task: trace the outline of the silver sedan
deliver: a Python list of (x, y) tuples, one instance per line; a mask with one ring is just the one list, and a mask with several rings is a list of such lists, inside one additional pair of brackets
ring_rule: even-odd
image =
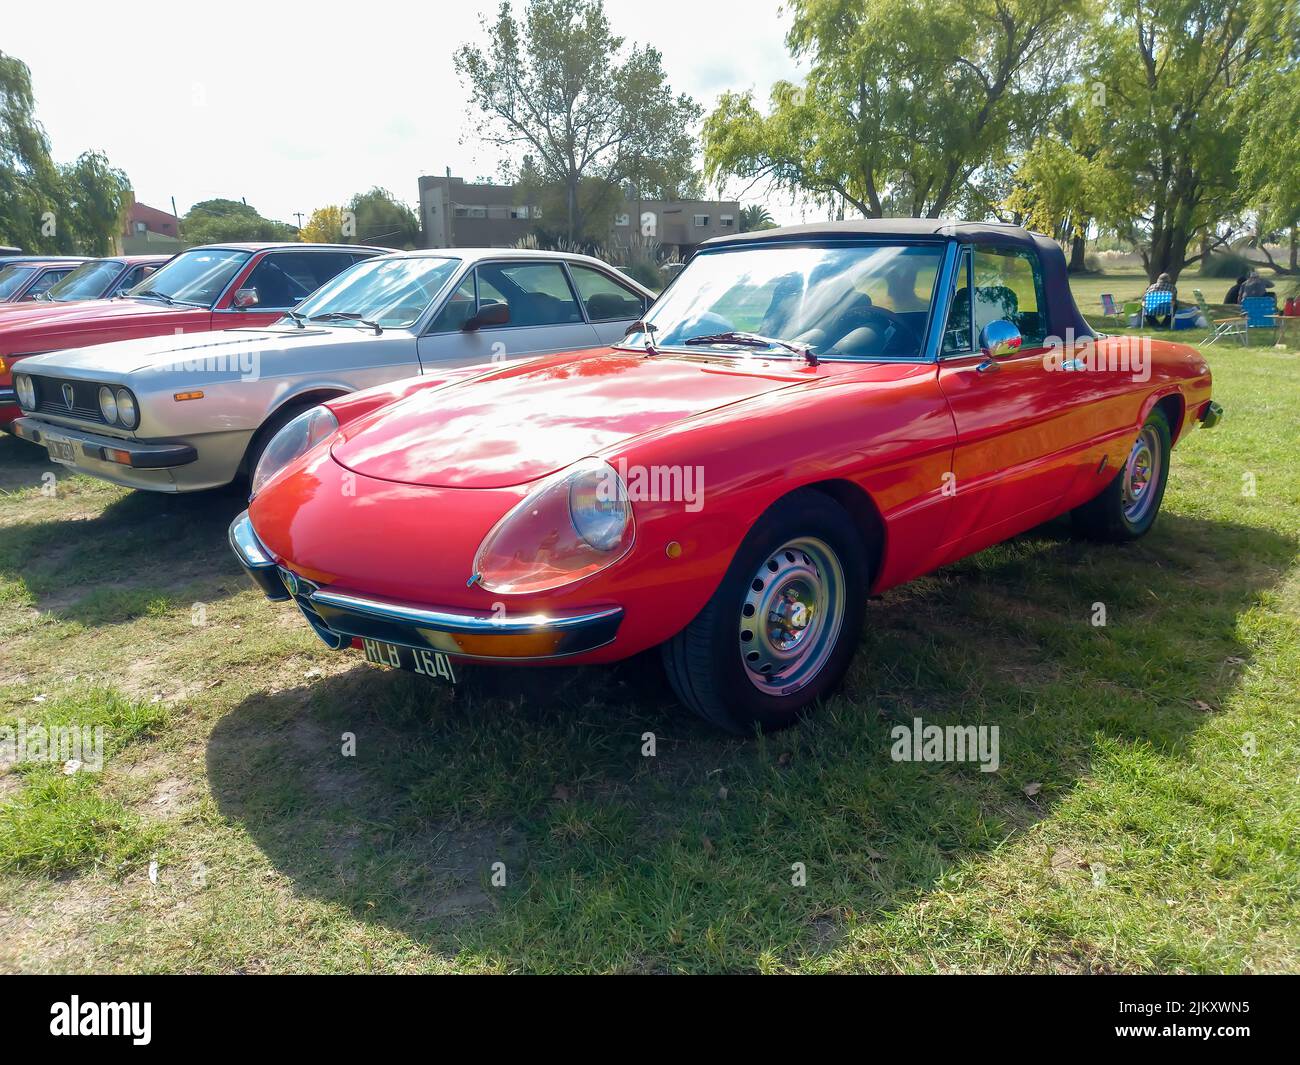
[(575, 254), (495, 249), (444, 249), (371, 258), (338, 275), (272, 326), (126, 341), (26, 358), (14, 383), (23, 415), (12, 426), (18, 436), (46, 447), (53, 461), (128, 487), (174, 492), (214, 488), (252, 474), (263, 449), (279, 428), (307, 408), (338, 395), (421, 374), (609, 344), (619, 339), (655, 298), (651, 292), (599, 260)]

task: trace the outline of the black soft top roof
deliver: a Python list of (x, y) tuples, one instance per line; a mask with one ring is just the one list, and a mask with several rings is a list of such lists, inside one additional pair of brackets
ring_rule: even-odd
[(1078, 310), (1069, 287), (1065, 257), (1059, 245), (1051, 238), (1011, 224), (919, 218), (886, 218), (812, 223), (717, 237), (704, 241), (699, 251), (712, 251), (729, 247), (746, 247), (768, 243), (798, 243), (879, 238), (899, 238), (942, 241), (947, 240), (979, 246), (1021, 247), (1036, 252), (1042, 264), (1050, 333), (1063, 338), (1070, 327), (1078, 337), (1095, 335)]

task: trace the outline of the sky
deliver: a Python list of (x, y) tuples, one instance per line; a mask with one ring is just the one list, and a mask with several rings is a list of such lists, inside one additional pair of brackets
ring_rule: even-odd
[[(55, 160), (66, 163), (87, 149), (99, 149), (130, 176), (138, 201), (169, 211), (173, 197), (181, 215), (195, 202), (216, 197), (243, 198), (266, 216), (293, 223), (321, 205), (339, 204), (376, 184), (415, 207), (419, 175), (451, 172), (468, 180), (496, 175), (500, 159), (496, 149), (477, 140), (468, 95), (453, 69), (452, 54), (462, 43), (486, 41), (479, 18), (495, 13), (498, 0), (461, 0), (447, 5), (390, 0), (209, 5), (134, 0), (124, 6), (96, 0), (67, 0), (56, 6), (10, 5), (4, 17), (3, 51), (22, 59), (31, 70), (38, 118), (47, 131)], [(753, 89), (765, 105), (772, 82), (800, 76), (783, 43), (790, 19), (779, 13), (779, 0), (711, 4), (678, 0), (605, 0), (614, 32), (660, 50), (671, 87), (692, 94), (708, 111), (723, 91)], [(782, 224), (821, 217), (791, 202), (791, 197), (759, 185), (743, 201), (765, 203)], [(724, 192), (739, 196), (748, 183), (732, 182)]]

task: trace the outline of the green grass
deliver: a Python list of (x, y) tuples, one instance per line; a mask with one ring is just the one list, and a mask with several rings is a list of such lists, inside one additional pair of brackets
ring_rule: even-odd
[[(103, 723), (112, 740), (102, 773), (67, 775), (45, 764), (0, 773), (0, 970), (111, 971), (1300, 971), (1300, 724), (1300, 445), (1300, 355), (1263, 348), (1207, 348), (1227, 421), (1177, 447), (1164, 512), (1150, 537), (1126, 548), (1075, 543), (1060, 524), (1041, 528), (872, 601), (867, 635), (845, 688), (804, 727), (757, 741), (719, 737), (672, 703), (651, 658), (603, 670), (508, 673), (469, 670), (464, 687), (445, 693), (324, 649), (289, 606), (268, 604), (244, 583), (224, 541), (238, 494), (175, 499), (129, 492), (61, 473), (54, 496), (41, 493), (42, 453), (14, 439), (0, 442), (0, 722)], [(890, 729), (919, 715), (928, 723), (998, 725), (1002, 768), (892, 762)], [(1091, 625), (1095, 602), (1107, 605), (1107, 626)], [(655, 733), (657, 756), (641, 756), (645, 732)]]

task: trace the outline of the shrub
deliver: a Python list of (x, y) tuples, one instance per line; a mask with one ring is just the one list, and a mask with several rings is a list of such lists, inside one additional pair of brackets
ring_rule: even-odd
[(1200, 271), (1201, 276), (1217, 278), (1235, 278), (1248, 273), (1256, 266), (1244, 256), (1234, 252), (1214, 253), (1202, 262)]

